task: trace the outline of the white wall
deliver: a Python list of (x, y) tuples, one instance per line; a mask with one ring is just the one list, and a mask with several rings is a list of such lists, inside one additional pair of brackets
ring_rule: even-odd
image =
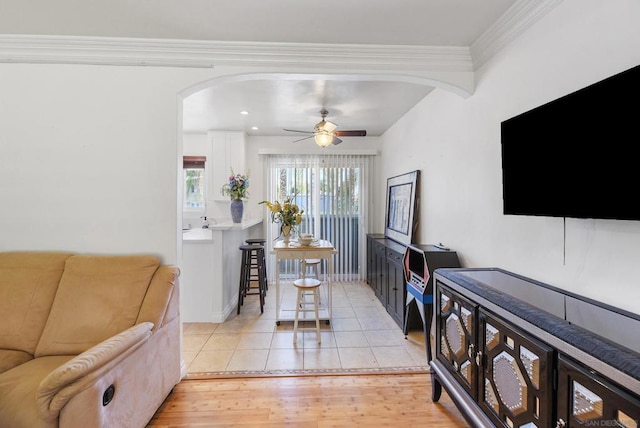
[(212, 70), (141, 67), (120, 67), (76, 65), (0, 64), (0, 251), (29, 250), (57, 250), (96, 253), (143, 253), (159, 255), (165, 263), (176, 263), (178, 238), (177, 221), (178, 109), (177, 94), (190, 85), (212, 77)]
[[(566, 242), (562, 218), (503, 216), (502, 209), (500, 131), (501, 121), (624, 70), (640, 64), (640, 25), (636, 22), (640, 12), (640, 2), (633, 0), (606, 2), (595, 0), (565, 0), (548, 15), (523, 34), (478, 71), (476, 92), (467, 99), (439, 90), (434, 91), (384, 135), (383, 173), (380, 179), (379, 196), (384, 194), (386, 178), (416, 169), (422, 170), (420, 243), (442, 242), (458, 252), (465, 267), (500, 267), (640, 314), (640, 264), (640, 222), (584, 219), (566, 219)], [(383, 231), (384, 207), (377, 207), (376, 232)]]
[[(24, 64), (0, 63), (0, 251), (49, 250), (112, 254), (156, 254), (166, 263), (179, 263), (181, 258), (181, 202), (177, 200), (182, 178), (177, 176), (182, 151), (181, 97), (190, 95), (195, 87), (218, 77), (265, 71), (255, 67), (238, 68), (221, 66), (211, 69), (50, 64)], [(260, 189), (248, 202), (248, 216), (260, 215), (262, 211), (257, 203), (262, 197)], [(257, 175), (252, 174), (260, 182), (261, 168), (254, 168)], [(290, 147), (290, 140), (283, 141), (280, 147)], [(257, 162), (258, 155), (251, 155), (251, 162)], [(252, 193), (260, 187), (252, 185)]]

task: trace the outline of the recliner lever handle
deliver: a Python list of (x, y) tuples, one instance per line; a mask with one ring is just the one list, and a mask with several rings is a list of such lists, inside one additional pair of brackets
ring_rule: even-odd
[(102, 403), (103, 406), (107, 406), (112, 400), (115, 394), (115, 387), (112, 383), (105, 391), (103, 394)]

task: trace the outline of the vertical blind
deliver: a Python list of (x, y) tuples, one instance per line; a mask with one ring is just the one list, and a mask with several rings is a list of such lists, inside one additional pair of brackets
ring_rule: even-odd
[[(269, 200), (282, 202), (288, 196), (295, 197), (294, 201), (304, 211), (302, 224), (297, 227), (297, 233), (312, 233), (316, 238), (330, 241), (338, 251), (334, 259), (334, 271), (335, 279), (341, 281), (362, 280), (361, 267), (365, 260), (367, 213), (371, 156), (361, 155), (314, 155), (269, 155), (267, 162), (267, 193)], [(296, 274), (297, 264), (283, 262), (279, 268), (281, 275)], [(279, 225), (272, 225), (268, 230), (268, 239), (272, 241), (279, 237)]]

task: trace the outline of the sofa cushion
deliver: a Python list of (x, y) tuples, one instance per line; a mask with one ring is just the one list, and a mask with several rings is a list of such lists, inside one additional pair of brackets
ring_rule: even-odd
[(151, 285), (142, 306), (137, 323), (146, 322), (152, 322), (154, 325), (154, 331), (162, 327), (179, 315), (179, 291), (177, 283), (180, 272), (179, 268), (172, 266), (160, 266), (153, 277)]
[(50, 313), (34, 356), (79, 354), (104, 340), (133, 326), (137, 319), (151, 280), (160, 263), (158, 258), (151, 256), (98, 256), (77, 255), (67, 258), (65, 268)]
[(2, 319), (0, 323), (0, 349), (4, 349), (34, 353), (49, 313), (66, 261), (70, 257), (70, 253), (6, 252), (0, 254), (0, 312)]
[(27, 352), (23, 351), (11, 350), (0, 349), (0, 373), (10, 369), (26, 362), (33, 358), (31, 354)]
[(52, 426), (57, 427), (57, 419), (44, 420), (39, 410), (35, 397), (40, 383), (52, 371), (75, 356), (55, 356), (34, 359), (0, 374), (0, 427), (27, 427), (32, 428)]

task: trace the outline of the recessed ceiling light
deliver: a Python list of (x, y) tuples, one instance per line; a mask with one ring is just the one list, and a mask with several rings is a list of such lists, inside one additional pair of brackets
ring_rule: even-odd
[(243, 115), (248, 115), (249, 113), (248, 111), (244, 110), (239, 113)]
[(251, 129), (253, 130), (257, 130), (260, 129), (256, 126), (252, 126)]

